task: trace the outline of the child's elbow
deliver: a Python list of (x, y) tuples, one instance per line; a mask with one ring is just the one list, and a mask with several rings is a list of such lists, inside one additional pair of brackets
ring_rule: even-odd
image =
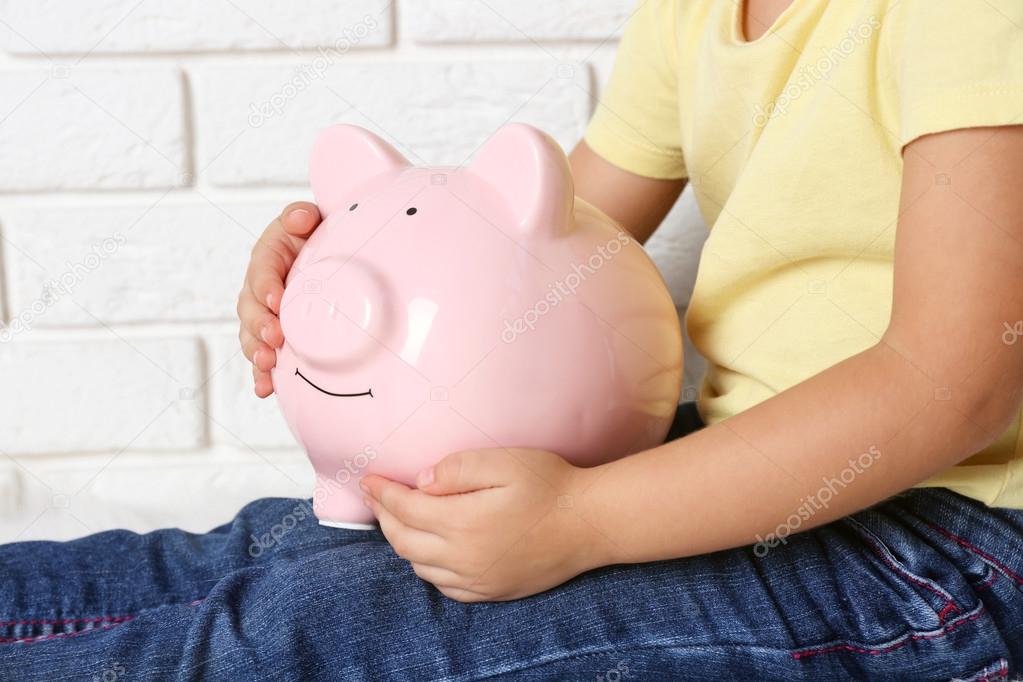
[(934, 420), (932, 432), (948, 434), (961, 443), (954, 449), (961, 452), (964, 459), (994, 444), (1017, 422), (1023, 403), (1023, 353), (1005, 347), (993, 349), (989, 344), (980, 344), (974, 339), (919, 335), (894, 335), (890, 331), (876, 348), (890, 363), (892, 354), (913, 366), (900, 379), (920, 382), (919, 390), (914, 393), (922, 399), (933, 403), (930, 410), (924, 405), (921, 416)]

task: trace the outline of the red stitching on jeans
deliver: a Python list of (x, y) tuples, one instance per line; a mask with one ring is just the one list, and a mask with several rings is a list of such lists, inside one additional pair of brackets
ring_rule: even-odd
[(984, 673), (982, 677), (971, 678), (970, 682), (986, 682), (989, 680), (996, 678), (1000, 678), (1004, 679), (1008, 677), (1008, 664), (1003, 658), (999, 663), (999, 669), (992, 671), (981, 671)]
[(862, 648), (847, 644), (816, 648), (802, 651), (792, 652), (792, 657), (798, 660), (816, 655), (840, 652), (848, 652), (872, 655), (884, 654), (900, 648), (913, 641), (937, 639), (944, 636), (963, 623), (969, 622), (979, 619), (987, 610), (982, 608), (974, 614), (944, 626), (940, 632), (934, 634), (920, 635), (905, 635), (902, 641), (884, 648), (874, 649)]
[(32, 643), (60, 638), (65, 638), (72, 637), (99, 631), (112, 629), (126, 622), (133, 620), (133, 616), (128, 616), (117, 622), (98, 627), (86, 629), (68, 633), (58, 633), (34, 637), (22, 638), (0, 638), (0, 643)]
[(986, 560), (990, 562), (1003, 571), (1009, 577), (1019, 584), (1023, 584), (1023, 577), (1021, 577), (1002, 563), (987, 553), (972, 544), (949, 531), (933, 523), (929, 523), (930, 526), (947, 537)]
[(955, 604), (949, 603), (938, 613), (939, 623), (943, 623), (948, 614), (952, 611), (958, 610)]
[(974, 589), (985, 589), (989, 587), (996, 581), (1000, 574), (999, 572), (989, 568), (991, 572), (991, 577), (981, 584)]
[(871, 537), (863, 536), (872, 547), (877, 555), (891, 568), (900, 574), (906, 579), (928, 590), (937, 595), (946, 602), (945, 606), (938, 612), (939, 624), (943, 624), (948, 611), (955, 611), (957, 612), (961, 610), (950, 598), (937, 588), (924, 581), (917, 578), (901, 568), (886, 556), (884, 552)]
[(99, 622), (110, 621), (115, 622), (119, 622), (125, 619), (131, 619), (133, 616), (103, 616), (105, 617), (87, 618), (78, 618), (54, 620), (27, 620), (5, 621), (0, 622), (0, 627), (6, 626), (23, 625), (58, 624)]

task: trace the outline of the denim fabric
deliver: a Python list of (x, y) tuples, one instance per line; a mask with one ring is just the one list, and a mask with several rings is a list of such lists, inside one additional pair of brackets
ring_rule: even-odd
[[(996, 680), (1023, 673), (1023, 512), (989, 508), (945, 490), (912, 490), (849, 518), (794, 536), (773, 547), (747, 547), (675, 561), (608, 567), (585, 574), (549, 592), (513, 602), (468, 605), (445, 599), (392, 552), (381, 533), (320, 527), (312, 517), (308, 500), (263, 499), (246, 506), (232, 522), (201, 536), (170, 529), (142, 535), (116, 530), (65, 543), (34, 542), (0, 546), (0, 680), (482, 680), (777, 680)], [(679, 419), (693, 419), (692, 406), (680, 410)]]

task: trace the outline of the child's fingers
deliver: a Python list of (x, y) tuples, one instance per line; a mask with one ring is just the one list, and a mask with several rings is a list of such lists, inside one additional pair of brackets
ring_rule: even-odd
[(260, 340), (255, 338), (246, 330), (242, 328), (239, 334), (239, 338), (243, 353), (248, 360), (258, 369), (264, 371), (268, 371), (274, 367), (276, 363), (276, 352), (271, 348)]
[(249, 282), (249, 287), (254, 299), (275, 315), (279, 314), (284, 290), (284, 281), (275, 271), (264, 270), (253, 274)]
[(269, 372), (263, 371), (253, 365), (253, 375), (256, 395), (260, 398), (265, 398), (273, 393), (273, 388), (271, 376)]
[(256, 394), (262, 398), (273, 393), (272, 379), (269, 370), (277, 363), (274, 349), (283, 346), (284, 337), (277, 315), (279, 311), (284, 290), (284, 281), (306, 236), (314, 230), (321, 220), (318, 208), (310, 202), (296, 202), (287, 206), (279, 217), (268, 226), (253, 248), (243, 287), (237, 303), (237, 312), (241, 325), (239, 337), (244, 354), (253, 364), (253, 376)]
[(318, 208), (310, 202), (295, 202), (286, 207), (282, 214), (270, 224), (255, 244), (237, 305), (237, 312), (241, 325), (239, 336), (243, 352), (253, 365), (253, 376), (256, 394), (262, 398), (273, 393), (272, 379), (269, 370), (277, 363), (274, 349), (283, 346), (284, 336), (277, 316), (283, 296), (285, 279), (306, 236), (314, 230), (321, 220)]
[(378, 507), (387, 511), (407, 526), (437, 535), (442, 534), (437, 530), (444, 528), (451, 517), (453, 499), (448, 497), (428, 495), (398, 482), (376, 475), (371, 474), (360, 480), (360, 487), (370, 499), (372, 509), (376, 512)]
[(276, 226), (272, 225), (253, 247), (251, 259), (246, 276), (246, 284), (253, 297), (272, 312), (277, 313), (283, 296), (285, 278), (294, 261), (295, 254), (286, 237), (280, 233), (279, 221), (275, 221)]
[(303, 238), (307, 237), (320, 223), (322, 219), (317, 206), (310, 202), (293, 202), (286, 207), (281, 215), (281, 221), (285, 231), (290, 235)]
[(416, 575), (423, 580), (439, 588), (452, 588), (465, 582), (458, 574), (446, 568), (415, 562), (410, 562)]
[(448, 455), (433, 467), (422, 471), (417, 478), (417, 487), (430, 495), (448, 495), (503, 486), (514, 477), (521, 465), (516, 459), (506, 456), (506, 451), (468, 450)]
[(445, 543), (441, 538), (431, 533), (419, 530), (406, 525), (376, 501), (371, 498), (366, 498), (367, 502), (374, 514), (384, 535), (396, 553), (411, 562), (424, 563), (434, 565), (439, 564), (445, 560)]
[(283, 335), (278, 318), (265, 306), (259, 303), (254, 297), (243, 292), (240, 296), (237, 306), (237, 313), (242, 326), (251, 336), (274, 348), (279, 348), (283, 343)]
[(435, 585), (440, 592), (450, 599), (464, 603), (475, 603), (487, 601), (499, 601), (481, 593), (472, 590), (455, 587), (451, 587)]

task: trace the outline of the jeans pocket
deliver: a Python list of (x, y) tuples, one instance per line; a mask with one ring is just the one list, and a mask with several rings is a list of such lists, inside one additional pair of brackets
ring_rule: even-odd
[(989, 587), (999, 578), (1004, 578), (1010, 583), (1014, 583), (1023, 589), (1023, 568), (1010, 566), (1004, 561), (978, 546), (975, 542), (966, 539), (941, 526), (934, 523), (927, 524), (955, 549), (967, 558), (961, 561), (966, 568), (964, 572), (970, 580), (975, 589), (985, 589)]
[(867, 524), (874, 525), (884, 525), (879, 520), (873, 519), (871, 514), (861, 515), (856, 518), (848, 517), (842, 520), (861, 538), (876, 560), (876, 565), (917, 595), (936, 620), (932, 625), (943, 626), (947, 620), (965, 612), (964, 606), (958, 603), (951, 593), (931, 577), (924, 574), (929, 558), (940, 558), (926, 543), (920, 542), (918, 546), (912, 547), (906, 542), (897, 543), (892, 540), (885, 540), (880, 531), (869, 528)]

